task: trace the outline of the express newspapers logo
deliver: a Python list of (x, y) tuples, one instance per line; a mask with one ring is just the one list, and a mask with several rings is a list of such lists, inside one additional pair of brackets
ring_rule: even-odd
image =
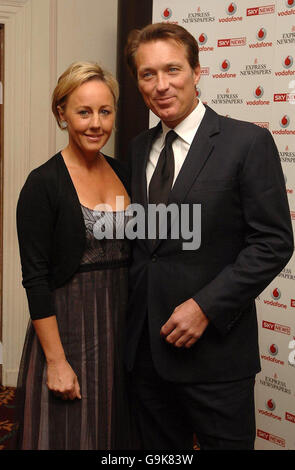
[(224, 93), (217, 93), (216, 97), (212, 98), (211, 101), (212, 104), (218, 105), (223, 104), (221, 105), (227, 104), (234, 105), (238, 105), (243, 104), (243, 99), (241, 98), (240, 97), (238, 93), (232, 93), (228, 87)]
[[(279, 154), (281, 162), (294, 164), (295, 162), (295, 151), (290, 150), (290, 149), (289, 145), (286, 145), (284, 149), (285, 150), (279, 150)], [(290, 268), (284, 268), (278, 275), (278, 277), (281, 277), (289, 279), (295, 280), (295, 276)]]
[(253, 63), (249, 64), (246, 64), (244, 68), (240, 71), (240, 75), (245, 77), (254, 76), (260, 76), (269, 75), (272, 73), (271, 66), (265, 63), (260, 63), (257, 57), (255, 57)]
[(266, 387), (270, 390), (287, 394), (287, 395), (291, 395), (292, 391), (286, 382), (286, 381), (280, 379), (276, 371), (273, 376), (269, 376), (265, 375), (264, 378), (260, 377), (259, 382), (263, 387)]
[(195, 23), (210, 23), (215, 21), (215, 17), (210, 10), (202, 10), (200, 6), (198, 6), (197, 11), (189, 12), (188, 12), (187, 16), (182, 19), (182, 22), (186, 24)]
[(276, 43), (278, 46), (283, 45), (294, 45), (295, 41), (295, 27), (294, 24), (291, 28), (291, 30), (289, 31), (282, 32), (281, 36), (277, 39)]

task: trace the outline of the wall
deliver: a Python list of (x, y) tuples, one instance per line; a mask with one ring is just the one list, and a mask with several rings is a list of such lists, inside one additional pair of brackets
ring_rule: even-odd
[[(29, 318), (25, 292), (21, 285), (21, 276), (15, 222), (15, 210), (19, 192), (29, 171), (42, 163), (66, 144), (66, 135), (57, 128), (50, 110), (50, 97), (58, 77), (73, 60), (94, 60), (99, 62), (116, 75), (117, 4), (117, 0), (29, 0), (0, 0), (0, 23), (5, 23), (5, 47), (4, 132), (4, 221), (3, 300), (3, 384), (12, 386), (16, 384), (19, 362), (27, 323)], [(114, 155), (114, 137), (103, 150), (110, 155)]]
[[(247, 0), (232, 2), (228, 0), (200, 1), (188, 0), (181, 2), (174, 0), (154, 0), (153, 21), (163, 21), (176, 22), (190, 31), (199, 42), (202, 73), (197, 92), (201, 100), (221, 114), (252, 122), (269, 129), (273, 136), (278, 148), (286, 183), (292, 221), (295, 225), (295, 147), (294, 143), (295, 127), (295, 57), (294, 53), (295, 37), (295, 0), (261, 0), (257, 1)], [(295, 291), (294, 287), (295, 275), (295, 259), (294, 255), (286, 267), (261, 294), (257, 300), (260, 350), (262, 370), (256, 379), (256, 416), (257, 430), (256, 449), (295, 449), (295, 385), (294, 378), (295, 356), (295, 330), (294, 323)], [(152, 125), (156, 122), (155, 116), (151, 114), (150, 120)]]

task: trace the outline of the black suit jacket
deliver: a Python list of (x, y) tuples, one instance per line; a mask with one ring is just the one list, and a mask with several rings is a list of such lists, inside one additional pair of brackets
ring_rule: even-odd
[[(130, 273), (130, 296), (128, 317), (126, 358), (128, 370), (132, 369), (138, 343), (146, 314), (148, 319), (151, 349), (155, 366), (160, 376), (168, 380), (179, 382), (208, 382), (234, 380), (257, 373), (260, 369), (255, 298), (285, 266), (293, 252), (293, 235), (284, 179), (276, 146), (269, 131), (252, 124), (217, 115), (212, 109), (206, 106), (206, 112), (170, 194), (169, 203), (188, 204), (191, 210), (193, 204), (201, 204), (201, 243), (198, 249), (182, 250), (183, 238), (160, 240), (153, 246), (146, 240), (135, 240), (133, 247), (133, 258)], [(210, 322), (202, 337), (189, 349), (180, 349), (168, 344), (160, 336), (160, 329), (173, 312), (174, 308), (189, 298), (194, 298), (208, 317)], [(146, 164), (153, 139), (160, 129), (160, 125), (137, 136), (132, 142), (130, 150), (132, 165), (131, 197), (133, 203), (139, 203), (147, 208), (146, 177)]]

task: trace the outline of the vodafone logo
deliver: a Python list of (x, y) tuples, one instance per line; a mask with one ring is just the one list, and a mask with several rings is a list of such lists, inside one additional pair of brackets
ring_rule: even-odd
[(262, 41), (266, 38), (267, 32), (265, 28), (263, 27), (261, 27), (256, 33), (256, 37), (258, 41)]
[(283, 420), (282, 419), (281, 416), (278, 416), (274, 414), (273, 413), (276, 407), (276, 405), (273, 399), (270, 399), (265, 402), (265, 404), (266, 410), (263, 410), (259, 409), (258, 412), (263, 415), (276, 420), (279, 421)]
[(276, 356), (278, 353), (278, 348), (276, 344), (271, 344), (268, 349), (269, 353), (273, 356)]
[(264, 93), (264, 90), (262, 86), (260, 85), (254, 89), (253, 93), (255, 100), (246, 100), (246, 104), (249, 105), (254, 105), (258, 106), (259, 105), (269, 105), (271, 101), (267, 100), (263, 100), (261, 99)]
[(291, 8), (295, 7), (295, 0), (285, 0), (285, 3), (287, 8)]
[(205, 45), (207, 42), (208, 38), (206, 34), (205, 33), (201, 33), (197, 40), (200, 45)]
[(276, 300), (280, 299), (281, 295), (281, 293), (279, 289), (277, 288), (276, 288), (272, 291), (271, 295), (274, 300)]
[(289, 116), (285, 115), (281, 118), (280, 122), (280, 126), (283, 128), (287, 128), (288, 127), (290, 123), (290, 119)]
[(163, 19), (167, 19), (171, 18), (172, 14), (172, 10), (170, 8), (166, 8), (162, 13), (162, 15), (161, 15)]
[(262, 86), (258, 86), (254, 91), (254, 97), (258, 99), (262, 97), (264, 93), (263, 87)]
[(282, 64), (285, 69), (288, 69), (292, 67), (293, 63), (293, 57), (289, 55), (290, 56), (287, 56), (284, 60), (283, 58)]
[[(289, 116), (287, 115), (285, 115), (280, 119), (279, 124), (281, 128), (280, 130), (272, 130), (272, 132), (275, 136), (275, 134), (284, 135), (282, 134), (291, 135), (295, 135), (295, 130), (293, 129), (287, 129), (289, 126), (291, 121)], [(288, 99), (288, 101), (293, 102), (294, 94), (289, 94)], [(287, 97), (286, 100), (287, 102)]]
[(231, 16), (235, 14), (237, 10), (237, 7), (235, 3), (233, 2), (232, 2), (227, 6), (226, 11), (226, 13)]
[(210, 51), (211, 53), (214, 49), (215, 48), (209, 45), (206, 46), (208, 39), (207, 35), (204, 33), (202, 33), (198, 36), (197, 41), (199, 45), (199, 51), (209, 52)]
[(276, 405), (273, 399), (269, 399), (266, 403), (267, 410), (268, 408), (270, 411), (274, 411), (274, 410), (276, 407)]
[(243, 17), (241, 16), (235, 15), (237, 12), (237, 7), (236, 3), (232, 2), (226, 6), (225, 11), (227, 16), (224, 18), (219, 18), (219, 22), (221, 23), (225, 23), (241, 21), (243, 20)]
[(276, 288), (271, 292), (271, 296), (273, 300), (268, 300), (264, 299), (264, 303), (272, 306), (275, 307), (287, 309), (287, 305), (278, 302), (281, 296), (281, 291), (277, 288)]
[(271, 47), (273, 45), (272, 42), (266, 42), (265, 39), (267, 35), (267, 31), (265, 27), (260, 27), (256, 32), (256, 38), (258, 42), (254, 43), (250, 43), (248, 47), (252, 48)]
[(220, 63), (220, 70), (224, 72), (228, 71), (230, 68), (230, 63), (228, 59), (224, 59), (222, 63)]

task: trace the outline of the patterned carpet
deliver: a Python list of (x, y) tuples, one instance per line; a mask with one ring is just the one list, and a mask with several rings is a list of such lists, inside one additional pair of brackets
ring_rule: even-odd
[[(15, 388), (11, 387), (5, 387), (0, 385), (0, 450), (5, 450), (9, 449), (9, 445), (11, 441), (11, 439), (14, 435), (16, 431), (15, 418)], [(194, 438), (194, 443), (193, 450), (199, 450), (196, 438)]]
[(15, 432), (14, 412), (15, 410), (15, 388), (11, 387), (4, 387), (0, 385), (0, 450), (4, 450), (8, 448), (11, 439)]

